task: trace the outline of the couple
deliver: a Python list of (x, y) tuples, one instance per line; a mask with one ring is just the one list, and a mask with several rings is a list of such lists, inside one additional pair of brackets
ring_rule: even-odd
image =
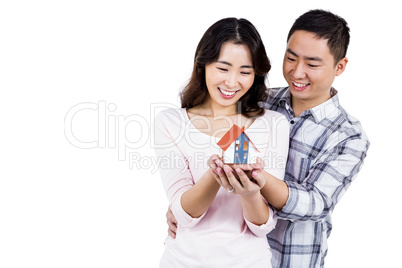
[[(323, 267), (327, 249), (327, 239), (331, 230), (331, 213), (337, 203), (358, 173), (368, 150), (369, 142), (358, 121), (352, 117), (339, 105), (337, 92), (332, 86), (335, 77), (343, 73), (347, 64), (346, 52), (349, 41), (349, 29), (346, 22), (338, 16), (326, 11), (313, 10), (304, 14), (297, 19), (289, 32), (282, 70), (289, 87), (266, 90), (265, 81), (271, 66), (259, 33), (251, 23), (244, 19), (227, 18), (214, 23), (204, 34), (197, 47), (191, 79), (181, 94), (182, 109), (168, 109), (157, 115), (155, 128), (156, 153), (158, 157), (172, 157), (172, 151), (187, 167), (160, 167), (163, 184), (169, 200), (168, 220), (170, 236), (165, 240), (165, 250), (159, 267)], [(252, 164), (228, 165), (223, 162), (217, 142), (235, 125), (241, 127), (258, 150), (258, 162)], [(200, 163), (200, 153), (206, 158), (205, 163)]]

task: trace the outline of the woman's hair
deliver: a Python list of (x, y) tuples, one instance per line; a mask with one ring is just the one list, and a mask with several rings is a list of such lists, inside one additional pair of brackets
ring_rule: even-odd
[(246, 94), (241, 97), (237, 104), (237, 112), (247, 117), (259, 116), (264, 114), (264, 108), (262, 104), (267, 100), (267, 88), (265, 84), (265, 79), (271, 67), (270, 62), (266, 54), (265, 48), (258, 32), (254, 26), (246, 19), (226, 18), (216, 22), (205, 32), (198, 45), (195, 54), (193, 71), (189, 82), (180, 94), (181, 102), (181, 107), (188, 109), (201, 104), (205, 101), (208, 95), (208, 91), (205, 79), (205, 66), (218, 60), (222, 44), (226, 42), (230, 42), (240, 45), (246, 45), (250, 51), (255, 75), (253, 84)]

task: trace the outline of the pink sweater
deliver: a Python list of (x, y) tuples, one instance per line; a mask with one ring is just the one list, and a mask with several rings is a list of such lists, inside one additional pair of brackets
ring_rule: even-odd
[[(181, 195), (192, 186), (208, 170), (207, 161), (212, 154), (219, 154), (218, 138), (207, 135), (194, 127), (188, 117), (185, 109), (168, 109), (161, 112), (155, 119), (155, 138), (156, 154), (163, 183), (172, 211), (179, 223), (176, 238), (167, 237), (165, 241), (165, 251), (160, 263), (160, 267), (172, 267), (176, 268), (185, 267), (220, 267), (271, 267), (270, 261), (271, 253), (265, 235), (274, 228), (276, 223), (272, 209), (270, 209), (270, 216), (267, 222), (260, 226), (256, 226), (244, 218), (240, 201), (238, 196), (221, 188), (207, 212), (198, 218), (193, 218), (186, 213), (181, 206)], [(246, 133), (260, 151), (259, 157), (265, 161), (265, 170), (283, 181), (287, 157), (289, 137), (289, 127), (287, 119), (283, 115), (267, 109), (264, 115), (256, 119), (246, 131)]]

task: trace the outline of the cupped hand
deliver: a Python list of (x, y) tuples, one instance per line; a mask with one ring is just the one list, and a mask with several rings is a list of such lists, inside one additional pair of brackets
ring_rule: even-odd
[(227, 165), (223, 165), (223, 170), (225, 171), (225, 175), (230, 185), (236, 190), (232, 192), (241, 195), (247, 195), (252, 194), (259, 193), (260, 189), (265, 186), (265, 178), (258, 175), (258, 171), (251, 171), (251, 176), (251, 178), (247, 175), (245, 171), (249, 171), (251, 170), (246, 169), (242, 169), (242, 168), (234, 164), (233, 168)]
[(212, 155), (209, 159), (207, 163), (210, 168), (213, 175), (217, 182), (224, 188), (230, 193), (233, 188), (228, 179), (223, 169), (224, 165), (224, 163), (221, 158), (217, 155)]

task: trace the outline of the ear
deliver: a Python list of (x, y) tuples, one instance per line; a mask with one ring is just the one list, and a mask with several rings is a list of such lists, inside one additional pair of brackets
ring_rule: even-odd
[(348, 59), (345, 57), (341, 59), (336, 65), (336, 76), (338, 76), (343, 73), (345, 69), (348, 62)]

